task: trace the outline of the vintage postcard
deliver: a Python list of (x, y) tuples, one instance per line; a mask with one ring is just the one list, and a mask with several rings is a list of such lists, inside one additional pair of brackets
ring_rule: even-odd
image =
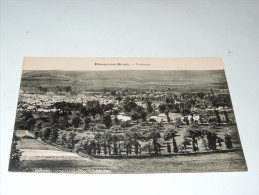
[(9, 171), (30, 172), (85, 173), (155, 173), (198, 172), (248, 171), (240, 140), (223, 65), (221, 58), (48, 58), (26, 57), (24, 61), (10, 158)]

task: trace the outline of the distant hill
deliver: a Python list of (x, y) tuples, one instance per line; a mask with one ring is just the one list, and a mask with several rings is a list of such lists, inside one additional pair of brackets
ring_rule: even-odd
[(112, 71), (24, 71), (22, 76), (21, 89), (26, 90), (32, 90), (40, 86), (48, 88), (48, 91), (53, 91), (56, 86), (70, 86), (77, 91), (82, 91), (92, 89), (108, 88), (112, 87), (127, 88), (156, 89), (167, 89), (169, 88), (180, 92), (185, 91), (209, 91), (210, 88), (217, 89), (226, 89), (228, 88), (224, 70), (204, 70), (200, 71), (196, 70), (180, 71), (167, 70), (169, 71), (145, 70), (116, 70)]

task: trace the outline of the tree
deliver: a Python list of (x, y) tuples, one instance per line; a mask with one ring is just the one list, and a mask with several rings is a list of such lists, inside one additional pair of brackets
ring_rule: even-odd
[(65, 128), (67, 125), (68, 121), (67, 117), (63, 116), (60, 116), (58, 119), (59, 128), (61, 129), (65, 129)]
[(183, 116), (187, 115), (191, 113), (190, 109), (181, 109), (181, 113)]
[(138, 113), (134, 112), (131, 114), (131, 118), (134, 122), (135, 121), (139, 119), (139, 117)]
[(90, 155), (93, 153), (94, 154), (96, 154), (96, 141), (94, 139), (90, 138), (87, 139), (82, 143), (83, 147), (83, 151)]
[(228, 122), (230, 122), (228, 114), (225, 110), (224, 113), (226, 120), (226, 122), (229, 126), (230, 123)]
[(115, 117), (114, 118), (114, 122), (116, 126), (117, 124), (118, 126), (119, 122), (117, 115), (119, 114), (119, 110), (115, 110), (114, 109), (113, 114)]
[(51, 128), (47, 127), (46, 126), (43, 130), (43, 138), (47, 140), (49, 139), (51, 131)]
[(53, 113), (52, 114), (50, 121), (50, 124), (51, 126), (58, 125), (59, 112), (58, 111)]
[(26, 111), (22, 112), (22, 118), (26, 121), (31, 118), (33, 118), (32, 112), (30, 111)]
[(190, 125), (186, 130), (184, 134), (184, 136), (191, 138), (192, 140), (193, 151), (195, 152), (199, 149), (198, 146), (197, 137), (201, 136), (201, 131), (199, 130), (197, 125)]
[(129, 105), (128, 104), (124, 104), (123, 107), (124, 111), (127, 112), (131, 112), (131, 109)]
[(100, 104), (99, 101), (94, 100), (92, 101), (88, 101), (86, 104), (86, 108), (87, 112), (86, 112), (87, 114), (91, 113), (91, 114), (94, 120), (94, 118), (95, 118), (97, 114), (102, 115), (103, 115), (103, 109)]
[(207, 131), (206, 134), (206, 135), (208, 142), (208, 148), (213, 149), (211, 150), (216, 150), (216, 148), (217, 138), (218, 138), (215, 132), (211, 131)]
[(167, 107), (167, 105), (165, 104), (160, 104), (158, 107), (159, 111), (162, 113), (164, 113), (166, 111)]
[(219, 112), (216, 110), (214, 111), (217, 118), (217, 121), (220, 126), (221, 123), (221, 119), (219, 115)]
[(116, 96), (116, 91), (111, 91), (111, 95), (114, 96)]
[[(128, 104), (129, 105), (131, 110), (134, 109), (138, 109), (139, 106), (135, 103), (135, 102), (132, 101), (128, 102)], [(141, 106), (140, 105), (140, 107), (141, 107)]]
[(233, 148), (232, 137), (230, 135), (226, 134), (224, 138), (224, 141), (227, 149), (229, 149), (229, 150)]
[(26, 129), (29, 129), (27, 130), (32, 131), (36, 122), (36, 119), (34, 118), (29, 118), (27, 121)]
[(221, 150), (222, 150), (222, 142), (225, 140), (220, 137), (217, 137), (217, 143), (218, 143)]
[(124, 134), (124, 136), (125, 140), (129, 140), (128, 141), (127, 143), (132, 145), (133, 143), (135, 150), (135, 154), (138, 155), (139, 153), (139, 147), (140, 145), (138, 141), (143, 138), (142, 134), (139, 131), (140, 126), (136, 125), (138, 126), (134, 126), (128, 129)]
[(131, 149), (132, 145), (132, 144), (131, 140), (125, 139), (124, 142), (124, 146), (126, 150), (126, 155), (128, 155), (126, 156), (131, 155), (132, 151), (132, 147)]
[(76, 134), (75, 132), (70, 132), (67, 140), (69, 150), (70, 149), (74, 149), (75, 144), (75, 140)]
[(145, 110), (144, 107), (140, 106), (136, 106), (133, 110), (137, 113), (140, 113), (144, 111)]
[(58, 128), (57, 130), (56, 126), (54, 126), (51, 131), (49, 137), (49, 139), (51, 143), (55, 143), (57, 141), (59, 133), (58, 135)]
[(116, 134), (112, 134), (113, 147), (113, 151), (114, 155), (118, 155), (118, 149), (117, 142), (120, 140), (118, 135)]
[(170, 153), (171, 153), (171, 147), (170, 143), (167, 143), (167, 152)]
[(167, 110), (166, 109), (165, 114), (167, 118), (168, 123), (170, 123), (169, 111)]
[(146, 121), (147, 113), (145, 111), (141, 111), (140, 114), (140, 118), (141, 116), (142, 121)]
[(95, 133), (94, 139), (96, 140), (97, 144), (97, 154), (100, 155), (101, 153), (101, 148), (102, 134), (101, 133), (97, 133), (96, 135)]
[(159, 148), (158, 140), (161, 136), (158, 130), (154, 128), (152, 128), (149, 130), (144, 132), (145, 139), (149, 140), (151, 139), (153, 143), (153, 145), (154, 151), (156, 156), (158, 156)]
[(85, 130), (89, 129), (90, 125), (91, 119), (90, 117), (85, 117), (84, 120), (84, 130)]
[(102, 138), (104, 142), (104, 149), (105, 151), (107, 147), (108, 149), (108, 154), (111, 155), (111, 146), (112, 138), (112, 134), (107, 131), (102, 135)]
[(65, 134), (62, 134), (61, 139), (61, 145), (65, 145), (67, 142), (67, 134), (63, 133)]
[(119, 96), (114, 99), (118, 100), (120, 102), (122, 99), (123, 98)]
[(148, 101), (146, 102), (147, 106), (147, 111), (150, 113), (154, 112), (153, 111), (152, 102)]
[(125, 112), (131, 112), (131, 110), (137, 109), (138, 105), (134, 102), (132, 101), (128, 101), (126, 98), (123, 106)]
[(201, 99), (204, 99), (205, 93), (201, 92), (197, 92), (199, 93), (195, 93), (197, 94), (195, 95)]
[(18, 143), (20, 140), (20, 138), (16, 136), (16, 134), (14, 131), (13, 137), (11, 151), (10, 162), (9, 167), (9, 171), (11, 171), (18, 170), (21, 166), (22, 164), (20, 159), (22, 155), (22, 153), (17, 147)]
[(192, 144), (189, 143), (191, 142), (190, 139), (189, 139), (185, 136), (183, 136), (181, 143), (181, 144), (184, 148), (186, 154), (187, 150), (187, 146)]
[(181, 124), (182, 126), (182, 122), (180, 117), (175, 119), (175, 123), (174, 124), (175, 128), (179, 128), (180, 126)]
[(105, 109), (103, 110), (108, 111), (112, 111), (113, 107), (114, 109), (114, 104), (110, 103), (105, 105)]
[(164, 136), (164, 140), (167, 141), (172, 139), (174, 151), (176, 153), (178, 153), (179, 150), (178, 149), (175, 138), (176, 137), (176, 133), (177, 133), (175, 129), (176, 128), (171, 127), (169, 129), (168, 127), (165, 131)]
[[(39, 119), (37, 120), (35, 120), (35, 122), (33, 126), (33, 129), (34, 131), (38, 131), (42, 129), (42, 125), (43, 125), (42, 121)], [(31, 119), (30, 118), (30, 120), (31, 120)]]
[(82, 121), (80, 117), (77, 116), (72, 119), (72, 123), (75, 128), (78, 128), (80, 126), (81, 122)]
[(116, 117), (119, 113), (119, 110), (115, 109), (117, 110), (113, 110), (113, 113)]
[(110, 115), (106, 114), (108, 115), (104, 115), (103, 120), (103, 125), (104, 123), (106, 127), (109, 128), (112, 126), (112, 121)]

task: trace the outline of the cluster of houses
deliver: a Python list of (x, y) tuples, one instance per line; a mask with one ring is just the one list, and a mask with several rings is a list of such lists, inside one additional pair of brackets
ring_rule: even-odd
[(115, 105), (119, 105), (119, 101), (117, 100), (112, 96), (104, 96), (101, 94), (95, 93), (95, 95), (91, 94), (81, 93), (77, 95), (73, 96), (69, 95), (56, 95), (56, 94), (52, 92), (48, 92), (43, 95), (44, 94), (35, 94), (25, 93), (21, 91), (20, 93), (19, 100), (17, 108), (19, 110), (35, 111), (48, 112), (53, 112), (58, 110), (50, 107), (55, 103), (60, 102), (66, 101), (64, 102), (75, 103), (81, 103), (85, 106), (88, 101), (98, 100), (100, 104), (107, 104), (111, 103)]
[[(50, 107), (55, 103), (64, 101), (71, 103), (81, 103), (85, 106), (88, 101), (98, 100), (100, 104), (113, 104), (115, 109), (123, 104), (123, 101), (117, 100), (115, 96), (110, 95), (105, 92), (83, 92), (76, 95), (58, 95), (53, 92), (48, 92), (44, 94), (35, 94), (25, 93), (22, 91), (20, 91), (20, 97), (17, 109), (20, 110), (34, 111), (45, 112), (54, 112), (58, 110)], [(192, 113), (185, 116), (179, 113), (168, 113), (168, 115), (162, 113), (151, 116), (146, 120), (150, 121), (154, 121), (160, 123), (175, 122), (176, 119), (180, 119), (183, 124), (187, 124), (196, 123), (201, 124), (208, 123), (208, 120), (202, 116), (197, 114), (191, 114), (202, 109), (208, 111), (213, 111), (217, 110), (221, 113), (226, 110), (228, 112), (232, 110), (227, 107), (221, 107), (223, 106), (217, 108), (208, 106), (206, 107), (196, 106), (191, 109)], [(142, 100), (142, 97), (152, 97), (159, 99), (168, 97), (168, 94), (161, 92), (156, 92), (153, 94), (135, 94), (131, 95), (136, 100), (134, 101), (138, 106), (142, 106), (143, 108), (147, 108), (147, 102)], [(124, 122), (129, 121), (131, 122), (131, 117), (126, 115), (125, 113), (120, 113), (117, 115), (117, 119)], [(153, 101), (152, 105), (153, 109), (157, 113), (159, 113), (158, 107), (161, 101)], [(226, 121), (226, 116), (223, 114), (220, 114), (221, 121)], [(173, 103), (177, 104), (181, 103), (182, 99), (175, 99)]]

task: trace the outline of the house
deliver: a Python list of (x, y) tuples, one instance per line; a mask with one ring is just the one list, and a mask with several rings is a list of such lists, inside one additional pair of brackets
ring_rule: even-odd
[(166, 122), (168, 122), (167, 117), (164, 113), (162, 113), (156, 116), (152, 116), (147, 120), (151, 120), (149, 119), (154, 120), (159, 123)]
[(169, 115), (169, 117), (171, 121), (175, 121), (177, 118), (181, 118), (182, 116), (182, 114), (180, 113), (176, 113), (170, 112)]
[(131, 121), (131, 117), (130, 116), (120, 115), (121, 114), (117, 115), (117, 119), (124, 122), (129, 121)]

